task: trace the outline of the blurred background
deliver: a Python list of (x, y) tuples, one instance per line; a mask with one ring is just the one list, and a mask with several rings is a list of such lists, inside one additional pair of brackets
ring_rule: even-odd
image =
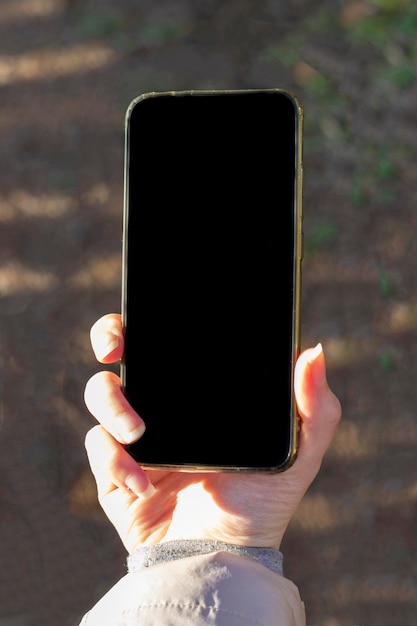
[(415, 626), (417, 622), (416, 550), (417, 494), (417, 369), (417, 167), (417, 5), (414, 0), (168, 0), (0, 0), (0, 626), (76, 626), (83, 613), (125, 572), (125, 553), (112, 527), (99, 509), (84, 450), (84, 435), (94, 422), (83, 404), (84, 382), (99, 368), (90, 349), (89, 328), (100, 315), (120, 310), (121, 231), (123, 184), (123, 131), (125, 110), (134, 97), (146, 91), (216, 88), (285, 87), (295, 92), (305, 105), (304, 257), (302, 347), (323, 343), (327, 357), (330, 383), (342, 402), (344, 418), (319, 475), (290, 526), (283, 545), (285, 574), (296, 583), (306, 604), (308, 626)]

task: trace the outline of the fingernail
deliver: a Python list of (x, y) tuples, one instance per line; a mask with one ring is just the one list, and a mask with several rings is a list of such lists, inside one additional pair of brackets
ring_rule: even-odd
[(103, 332), (96, 341), (94, 348), (95, 349), (95, 353), (98, 359), (102, 360), (111, 354), (119, 345), (119, 338), (112, 333), (108, 332)]
[(116, 422), (115, 427), (120, 436), (121, 436), (126, 444), (132, 443), (140, 438), (143, 434), (145, 430), (145, 424), (142, 422), (138, 422), (138, 418), (136, 416), (126, 413), (122, 413), (115, 418)]
[(323, 349), (322, 344), (318, 343), (312, 350), (311, 356), (309, 360), (311, 363), (315, 362), (315, 366), (313, 369), (313, 374), (314, 380), (317, 386), (322, 386), (327, 384), (326, 369)]
[(321, 352), (323, 352), (322, 344), (319, 342), (315, 347), (311, 349), (311, 356), (310, 361), (314, 361), (318, 357)]
[(146, 499), (150, 498), (155, 491), (155, 487), (149, 481), (145, 488), (144, 487), (146, 483), (144, 477), (134, 474), (128, 476), (125, 481), (127, 488), (134, 493), (134, 494), (142, 499)]

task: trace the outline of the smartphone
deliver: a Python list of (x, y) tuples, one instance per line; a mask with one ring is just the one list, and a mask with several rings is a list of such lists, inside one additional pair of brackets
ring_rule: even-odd
[(125, 348), (121, 366), (122, 389), (130, 403), (146, 422), (146, 432), (140, 440), (126, 448), (143, 467), (197, 471), (280, 472), (292, 465), (297, 453), (298, 419), (293, 386), (294, 365), (299, 351), (302, 242), (302, 107), (296, 95), (281, 89), (223, 91), (186, 91), (143, 94), (130, 103), (126, 115), (124, 220), (123, 235), (122, 320), (125, 337)]

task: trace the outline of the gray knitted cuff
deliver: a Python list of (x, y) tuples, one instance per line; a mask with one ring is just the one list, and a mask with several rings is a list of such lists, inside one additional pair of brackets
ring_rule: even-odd
[(227, 552), (256, 561), (267, 567), (279, 575), (283, 575), (283, 556), (280, 551), (272, 548), (248, 547), (207, 540), (176, 540), (148, 546), (137, 548), (132, 554), (127, 557), (127, 564), (129, 573), (137, 571), (141, 569), (169, 561), (205, 554), (216, 552)]

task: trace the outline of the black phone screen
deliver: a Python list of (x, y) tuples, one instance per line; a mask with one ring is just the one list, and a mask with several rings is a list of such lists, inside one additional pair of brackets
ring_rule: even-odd
[(143, 438), (128, 448), (133, 456), (144, 465), (258, 470), (284, 467), (292, 453), (294, 430), (293, 368), (297, 345), (298, 262), (300, 253), (296, 248), (299, 214), (296, 209), (299, 144), (299, 111), (294, 101), (286, 92), (264, 90), (249, 92), (155, 94), (137, 100), (127, 116), (126, 152), (123, 313), (125, 352), (122, 364), (122, 384), (128, 400), (147, 424)]

